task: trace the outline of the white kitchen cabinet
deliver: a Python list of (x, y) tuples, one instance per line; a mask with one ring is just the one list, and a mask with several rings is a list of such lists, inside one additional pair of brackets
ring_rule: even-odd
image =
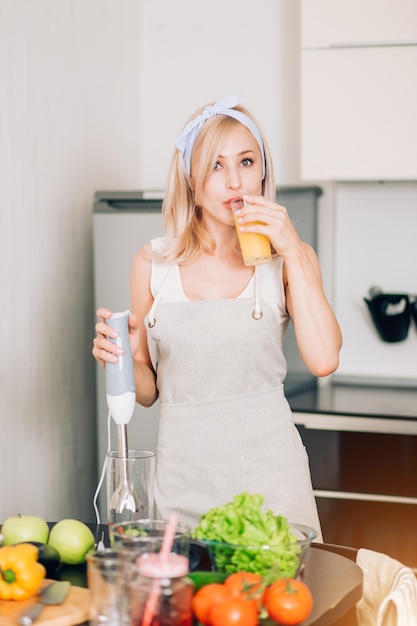
[(301, 9), (301, 36), (302, 48), (315, 48), (332, 46), (394, 44), (417, 43), (417, 0), (302, 0)]
[(301, 95), (301, 178), (306, 181), (329, 180), (413, 180), (417, 178), (417, 1), (404, 0), (334, 2), (327, 0), (304, 0), (302, 8)]
[(314, 50), (302, 51), (301, 146), (301, 175), (304, 180), (404, 180), (417, 178), (417, 46), (391, 46), (393, 47)]

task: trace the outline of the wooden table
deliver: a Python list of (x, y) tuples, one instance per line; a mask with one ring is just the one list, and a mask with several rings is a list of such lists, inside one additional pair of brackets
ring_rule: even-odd
[[(355, 562), (356, 550), (324, 544), (313, 544), (307, 553), (302, 578), (312, 592), (314, 601), (313, 611), (307, 620), (303, 622), (302, 626), (329, 626), (334, 624), (354, 607), (362, 596), (363, 572)], [(69, 580), (73, 584), (80, 586), (86, 586), (86, 570), (85, 566), (68, 566), (59, 568), (56, 572), (56, 578), (63, 580)], [(96, 525), (89, 525), (97, 538), (101, 538), (101, 533), (105, 531), (104, 542), (108, 544), (107, 527), (102, 526), (98, 529)], [(347, 554), (349, 558), (340, 554)]]
[(363, 572), (355, 562), (345, 557), (314, 545), (309, 550), (306, 557), (303, 579), (310, 589), (313, 595), (314, 603), (313, 610), (308, 619), (303, 622), (303, 626), (329, 626), (333, 624), (349, 611), (362, 598)]
[[(311, 547), (307, 554), (302, 578), (311, 590), (314, 600), (313, 610), (308, 619), (304, 621), (302, 626), (329, 626), (333, 624), (355, 606), (362, 596), (363, 573), (361, 569), (350, 559), (317, 547)], [(84, 571), (80, 568), (72, 568), (78, 578), (79, 583), (83, 582)], [(61, 574), (60, 579), (71, 578), (71, 568), (69, 567)]]

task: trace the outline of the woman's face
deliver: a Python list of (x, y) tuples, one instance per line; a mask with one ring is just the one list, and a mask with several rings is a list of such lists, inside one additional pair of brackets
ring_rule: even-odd
[[(257, 141), (250, 131), (241, 124), (236, 124), (221, 145), (213, 169), (208, 175), (200, 193), (196, 194), (196, 205), (202, 208), (202, 218), (204, 222), (211, 217), (224, 223), (233, 224), (230, 202), (234, 199), (239, 198), (244, 194), (260, 195), (262, 191), (262, 172), (263, 168), (262, 157)], [(198, 172), (198, 162), (195, 168)]]

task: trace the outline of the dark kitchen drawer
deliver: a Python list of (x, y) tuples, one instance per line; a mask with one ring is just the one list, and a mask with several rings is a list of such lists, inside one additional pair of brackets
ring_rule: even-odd
[(319, 489), (412, 497), (417, 497), (417, 437), (411, 435), (313, 430), (298, 426), (301, 435), (309, 455), (314, 489)]

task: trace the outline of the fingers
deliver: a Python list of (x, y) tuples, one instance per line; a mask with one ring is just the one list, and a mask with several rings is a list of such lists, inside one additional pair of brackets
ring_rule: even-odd
[(107, 324), (104, 322), (98, 322), (95, 327), (96, 332), (96, 336), (93, 341), (93, 346), (92, 353), (95, 359), (104, 367), (106, 362), (114, 363), (118, 361), (118, 357), (123, 353), (123, 349), (121, 347), (117, 346), (115, 342), (110, 340), (110, 338), (116, 339), (118, 333)]
[[(248, 196), (248, 204), (247, 208), (249, 212), (252, 204), (252, 216), (256, 212), (253, 210), (255, 206), (257, 210), (257, 219), (272, 227), (277, 235), (278, 233), (277, 229), (293, 230), (293, 225), (286, 207), (271, 200), (267, 200), (262, 196)], [(251, 215), (248, 212), (247, 215)]]
[[(117, 338), (119, 333), (105, 322), (113, 316), (112, 311), (106, 308), (98, 308), (97, 313), (98, 321), (95, 326), (96, 336), (93, 341), (92, 353), (95, 359), (104, 367), (106, 362), (113, 363), (117, 362), (119, 357), (124, 352), (122, 348), (116, 344), (113, 340)], [(133, 337), (137, 334), (138, 322), (136, 315), (129, 316), (129, 333), (131, 337), (131, 344), (133, 341)]]
[[(106, 308), (98, 308), (96, 314), (98, 319), (104, 322), (112, 317), (113, 313), (112, 311)], [(129, 320), (129, 330), (136, 330), (138, 326), (137, 317), (134, 315), (130, 315)], [(106, 332), (107, 336), (110, 336), (110, 333)], [(117, 336), (117, 332), (114, 336), (115, 337)]]
[(106, 319), (110, 319), (112, 316), (112, 311), (106, 308), (99, 308), (96, 313), (97, 317), (103, 321)]
[[(267, 201), (264, 197), (257, 197), (257, 202), (247, 202), (247, 204), (236, 212), (238, 224), (243, 227), (254, 228), (253, 232), (258, 232), (258, 226), (262, 224), (271, 227), (282, 227), (288, 219), (288, 215), (285, 208), (271, 201)], [(261, 229), (259, 232), (263, 232)]]
[(114, 363), (118, 361), (118, 356), (122, 353), (121, 349), (116, 347), (114, 343), (108, 340), (104, 340), (98, 335), (93, 341), (93, 346), (92, 353), (94, 357), (99, 363), (103, 368), (107, 362)]
[[(257, 207), (261, 209), (266, 209), (269, 211), (273, 211), (282, 212), (286, 214), (288, 210), (284, 206), (277, 203), (271, 200), (266, 199), (264, 196), (244, 195), (243, 194), (243, 198), (246, 204), (249, 205)], [(248, 210), (251, 206), (247, 206)]]
[(138, 327), (138, 320), (136, 316), (137, 315), (131, 315), (129, 318), (129, 332), (136, 331)]
[(112, 311), (106, 308), (99, 308), (96, 313), (97, 317), (99, 320), (95, 326), (96, 336), (93, 341), (92, 353), (95, 359), (104, 367), (106, 362), (117, 362), (119, 356), (124, 351), (108, 338), (116, 339), (119, 333), (105, 322), (112, 317)]

